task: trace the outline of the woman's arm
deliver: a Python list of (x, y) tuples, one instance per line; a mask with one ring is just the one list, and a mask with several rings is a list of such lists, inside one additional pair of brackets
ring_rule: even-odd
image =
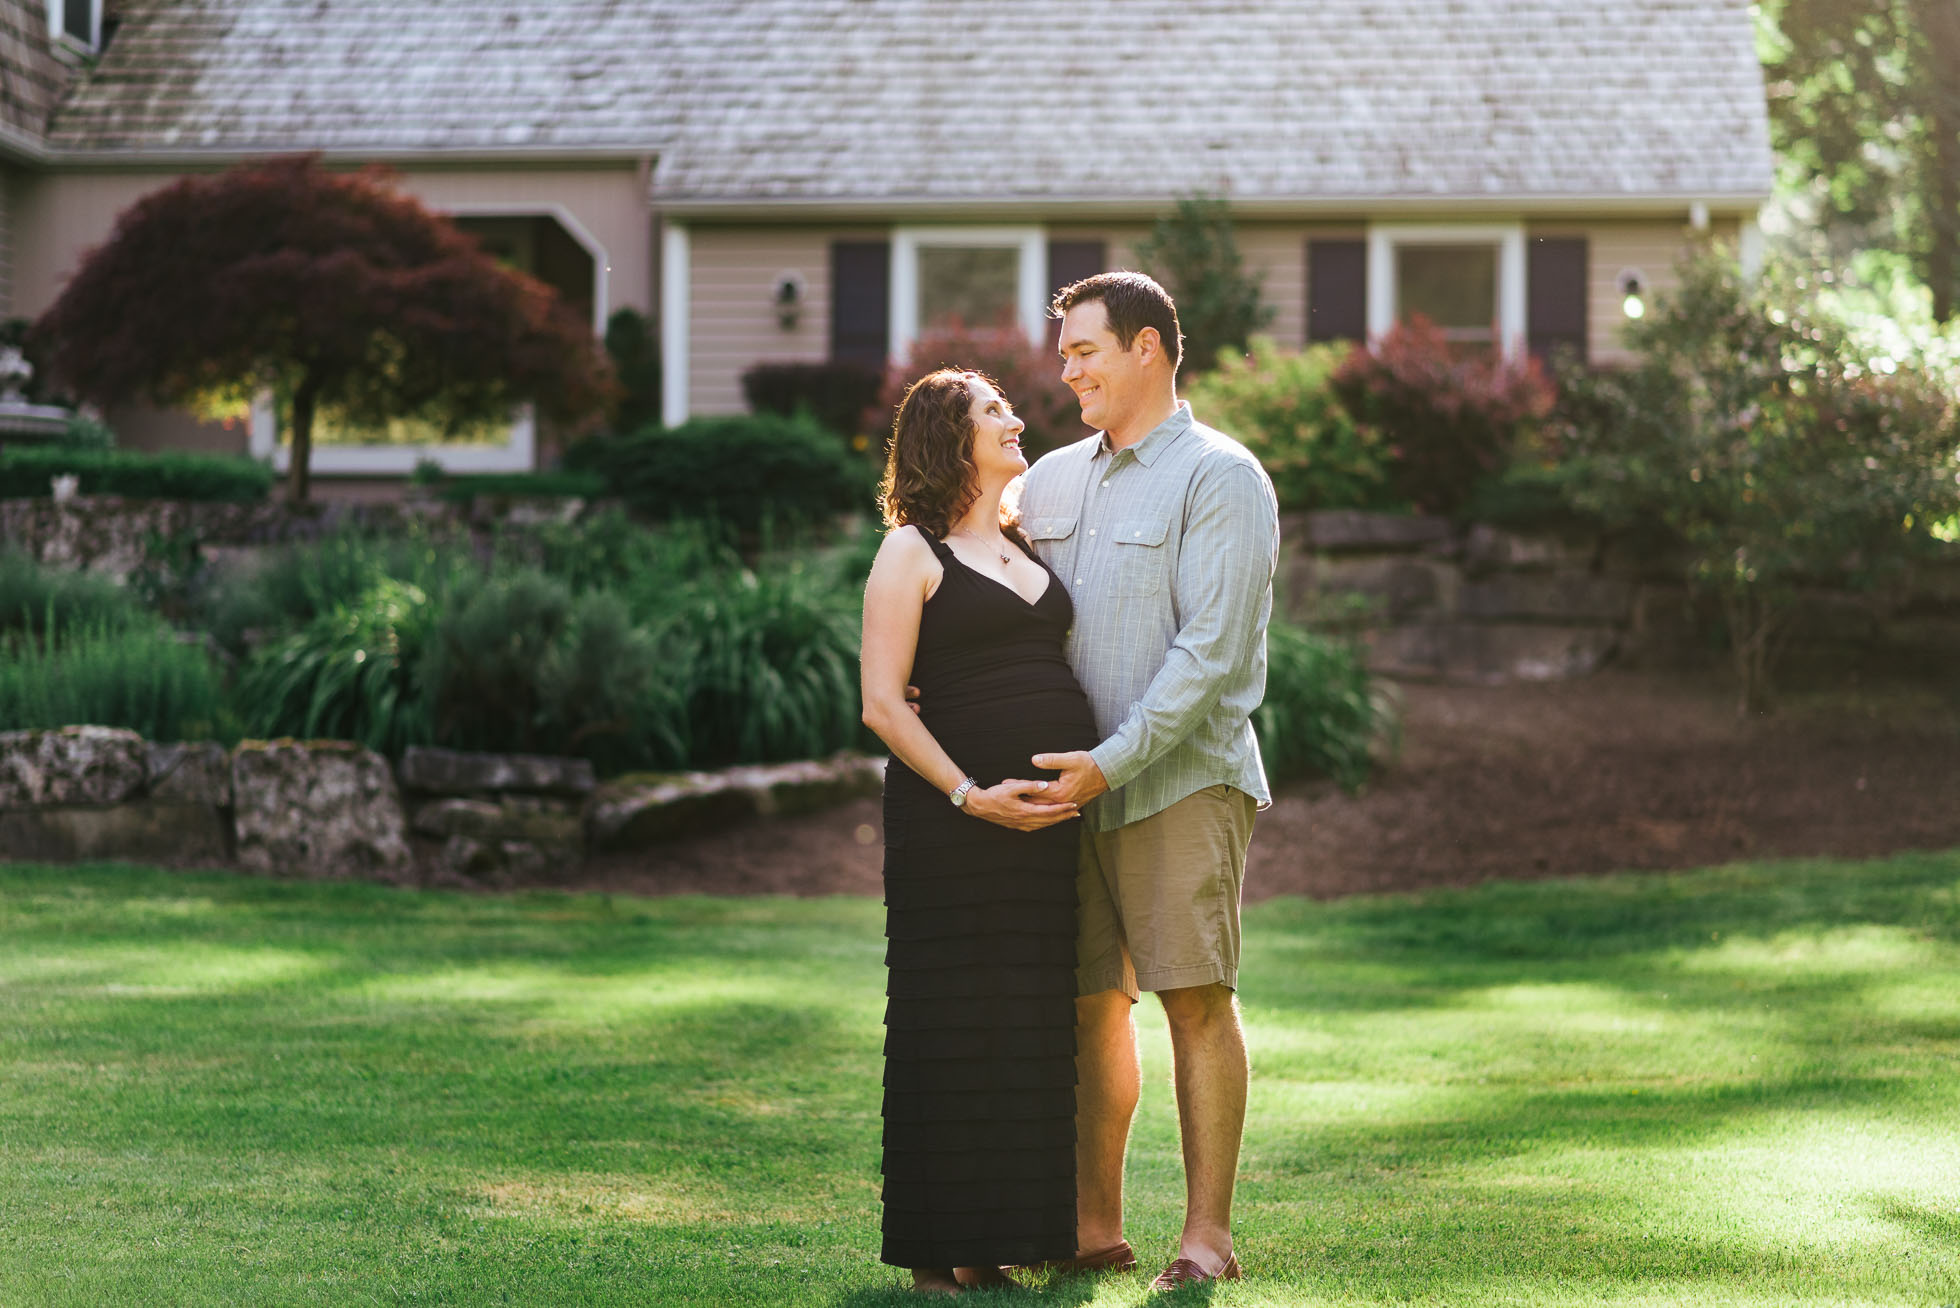
[[(924, 603), (944, 572), (927, 543), (915, 528), (903, 527), (889, 533), (876, 556), (866, 588), (861, 664), (863, 719), (902, 763), (947, 795), (968, 775), (952, 760), (905, 701), (905, 689), (914, 661)], [(1074, 804), (1031, 804), (1022, 796), (1040, 793), (1046, 782), (1017, 782), (968, 792), (965, 809), (975, 816), (1020, 830), (1033, 830), (1078, 815)]]

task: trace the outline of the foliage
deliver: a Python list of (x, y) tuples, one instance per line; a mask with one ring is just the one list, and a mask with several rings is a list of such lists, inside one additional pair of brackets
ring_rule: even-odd
[(692, 767), (716, 767), (742, 762), (773, 762), (824, 756), (863, 742), (858, 675), (859, 633), (854, 592), (837, 593), (816, 576), (786, 567), (759, 574), (743, 571), (689, 592), (662, 630), (662, 665), (681, 688)]
[(90, 254), (34, 328), (61, 384), (104, 406), (139, 396), (165, 405), (242, 403), (265, 388), (291, 397), (292, 497), (306, 499), (313, 418), (324, 407), (358, 427), (414, 418), (450, 431), (505, 418), (519, 402), (534, 402), (550, 420), (575, 424), (602, 409), (612, 399), (612, 371), (586, 328), (545, 284), (501, 266), (470, 237), (389, 184), (384, 170), (331, 174), (311, 155), (244, 164), (220, 174), (190, 176), (148, 194), (122, 213), (109, 240)]
[(683, 520), (653, 528), (636, 521), (619, 506), (613, 505), (569, 523), (547, 522), (519, 529), (505, 528), (494, 541), (495, 566), (501, 570), (534, 568), (564, 582), (575, 595), (597, 589), (611, 590), (626, 599), (636, 618), (659, 616), (671, 608), (676, 592), (695, 582), (741, 565), (727, 542), (727, 531), (718, 523)]
[(1393, 507), (1393, 497), (1387, 486), (1387, 453), (1377, 431), (1358, 428), (1334, 393), (1330, 378), (1351, 347), (1328, 343), (1293, 351), (1267, 337), (1255, 336), (1245, 356), (1223, 355), (1216, 371), (1198, 376), (1184, 391), (1202, 420), (1234, 436), (1258, 456), (1272, 478), (1281, 510)]
[(410, 745), (431, 743), (429, 717), (416, 672), (429, 627), (428, 597), (415, 586), (383, 577), (354, 601), (318, 615), (301, 630), (259, 653), (242, 674), (237, 691), (238, 714), (255, 735), (347, 739), (392, 756)]
[(1334, 390), (1362, 430), (1380, 438), (1390, 457), (1390, 484), (1395, 494), (1425, 512), (1446, 514), (1458, 511), (1475, 480), (1502, 468), (1552, 402), (1552, 389), (1535, 359), (1517, 363), (1490, 352), (1452, 348), (1441, 329), (1419, 314), (1391, 329), (1369, 349), (1355, 349), (1333, 374)]
[(596, 499), (606, 491), (603, 479), (589, 471), (550, 470), (534, 472), (446, 476), (425, 484), (434, 486), (436, 497), (446, 501), (467, 504), (478, 497), (499, 498), (563, 498)]
[(1364, 786), (1372, 770), (1371, 747), (1393, 729), (1388, 703), (1373, 684), (1360, 649), (1349, 643), (1330, 640), (1275, 618), (1268, 626), (1268, 675), (1265, 698), (1252, 718), (1269, 778), (1276, 783), (1315, 773), (1330, 777), (1351, 794)]
[(1960, 418), (1954, 378), (1913, 359), (1873, 358), (1820, 300), (1809, 280), (1782, 268), (1761, 283), (1745, 281), (1730, 260), (1711, 252), (1685, 264), (1679, 286), (1644, 320), (1627, 328), (1640, 363), (1626, 373), (1568, 378), (1551, 431), (1573, 475), (1575, 502), (1613, 522), (1661, 521), (1685, 544), (1692, 583), (1721, 600), (1746, 710), (1763, 705), (1777, 636), (1789, 616), (1800, 582), (1869, 586), (1929, 545), (1931, 527), (1960, 511)]
[(58, 445), (12, 445), (0, 450), (0, 498), (45, 498), (51, 494), (51, 478), (71, 474), (77, 476), (79, 494), (204, 501), (253, 502), (265, 499), (275, 477), (265, 465), (238, 456), (143, 452)]
[(1026, 425), (1021, 442), (1029, 460), (1092, 434), (1082, 423), (1079, 402), (1062, 380), (1060, 366), (1053, 352), (1033, 345), (1018, 327), (968, 327), (955, 323), (923, 332), (914, 342), (904, 363), (889, 369), (876, 407), (882, 426), (875, 432), (874, 448), (882, 460), (899, 402), (910, 384), (940, 367), (956, 367), (981, 373), (992, 379)]
[(610, 425), (615, 432), (635, 431), (660, 421), (662, 377), (660, 352), (650, 317), (636, 310), (621, 307), (608, 317), (603, 343), (619, 385)]
[(842, 438), (856, 450), (864, 451), (874, 444), (865, 433), (880, 424), (877, 407), (884, 379), (881, 369), (845, 359), (817, 363), (758, 363), (742, 374), (743, 393), (751, 411), (791, 417), (804, 412), (820, 426)]
[(111, 615), (92, 620), (65, 618), (50, 600), (33, 633), (18, 634), (0, 645), (0, 731), (84, 724), (128, 728), (156, 741), (235, 737), (226, 714), (223, 676), (201, 644), (183, 639), (156, 621), (128, 621)]
[(115, 448), (116, 438), (114, 430), (101, 420), (77, 412), (68, 419), (61, 435), (55, 443), (63, 448), (89, 450), (108, 450)]
[(871, 501), (871, 473), (865, 461), (850, 454), (833, 436), (805, 418), (753, 415), (697, 418), (673, 429), (649, 429), (630, 435), (592, 438), (566, 452), (567, 469), (594, 473), (635, 513), (653, 519), (714, 518), (742, 530), (755, 531), (767, 523), (790, 524), (868, 508)]
[(71, 628), (118, 631), (149, 622), (133, 595), (107, 578), (82, 571), (41, 566), (25, 553), (12, 548), (0, 548), (0, 651), (6, 648), (10, 637), (44, 635), (52, 621)]
[(1225, 351), (1243, 352), (1252, 336), (1270, 324), (1274, 310), (1262, 303), (1260, 278), (1245, 271), (1237, 245), (1228, 204), (1222, 198), (1195, 196), (1180, 199), (1173, 214), (1158, 219), (1148, 237), (1136, 247), (1137, 260), (1169, 290), (1177, 304), (1179, 324), (1184, 336), (1183, 371), (1188, 376), (1212, 369)]
[(349, 530), (271, 550), (249, 568), (217, 578), (196, 597), (196, 618), (224, 647), (241, 653), (251, 641), (251, 633), (281, 635), (290, 633), (335, 610), (356, 605), (381, 582), (390, 579), (414, 586), (438, 603), (455, 584), (477, 570), (462, 541), (422, 531), (390, 536)]
[(1948, 0), (1764, 0), (1759, 30), (1768, 91), (1772, 137), (1788, 181), (1803, 188), (1810, 205), (1837, 223), (1797, 221), (1799, 231), (1815, 231), (1837, 225), (1852, 245), (1876, 245), (1906, 256), (1915, 275), (1930, 288), (1936, 321), (1951, 321), (1960, 307), (1960, 90), (1960, 10)]
[(1597, 515), (1578, 508), (1574, 502), (1574, 471), (1560, 464), (1533, 457), (1519, 457), (1498, 472), (1480, 477), (1471, 487), (1457, 514), (1461, 520), (1526, 533), (1579, 535), (1596, 534), (1607, 526)]

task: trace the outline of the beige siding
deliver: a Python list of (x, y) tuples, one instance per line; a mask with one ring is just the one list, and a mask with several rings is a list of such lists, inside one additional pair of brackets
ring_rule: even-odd
[[(1676, 265), (1689, 250), (1691, 233), (1683, 222), (1666, 220), (1619, 222), (1589, 222), (1558, 229), (1568, 234), (1582, 234), (1587, 238), (1589, 266), (1588, 349), (1590, 363), (1613, 365), (1631, 360), (1620, 332), (1626, 321), (1617, 281), (1622, 269), (1638, 269), (1650, 291), (1669, 288), (1676, 282)], [(1532, 227), (1533, 234), (1553, 234), (1552, 226)]]
[[(688, 391), (690, 412), (705, 415), (745, 412), (740, 375), (757, 362), (821, 362), (829, 357), (830, 291), (830, 242), (839, 239), (887, 239), (886, 231), (779, 226), (775, 227), (695, 227), (690, 233), (690, 267)], [(780, 326), (772, 296), (780, 276), (793, 272), (804, 280), (803, 307), (794, 328)]]
[[(624, 166), (573, 168), (401, 170), (398, 184), (433, 208), (450, 211), (551, 213), (572, 222), (599, 247), (607, 310), (628, 307), (651, 313), (654, 272), (650, 213), (636, 169)], [(67, 174), (15, 174), (8, 187), (14, 238), (13, 312), (32, 317), (46, 309), (88, 250), (108, 238), (119, 214), (134, 201), (184, 175), (175, 171), (105, 171)], [(131, 447), (206, 450), (244, 448), (242, 433), (181, 415), (134, 407), (113, 416), (120, 438)]]

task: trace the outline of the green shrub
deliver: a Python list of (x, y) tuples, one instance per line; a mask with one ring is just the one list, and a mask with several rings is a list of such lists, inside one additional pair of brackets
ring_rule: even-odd
[(1236, 240), (1229, 204), (1222, 197), (1192, 196), (1180, 199), (1173, 214), (1158, 219), (1149, 235), (1135, 248), (1138, 261), (1164, 284), (1175, 298), (1184, 342), (1183, 376), (1192, 377), (1216, 367), (1223, 356), (1243, 350), (1251, 337), (1269, 325), (1274, 310), (1262, 302), (1262, 277), (1246, 271)]
[(116, 438), (114, 430), (100, 420), (78, 413), (69, 418), (56, 444), (60, 447), (72, 450), (106, 450), (115, 448)]
[(1268, 337), (1254, 337), (1247, 356), (1222, 355), (1214, 372), (1198, 376), (1185, 390), (1195, 412), (1203, 421), (1239, 439), (1259, 458), (1272, 479), (1282, 511), (1395, 507), (1395, 497), (1388, 487), (1388, 454), (1378, 432), (1356, 426), (1332, 389), (1332, 376), (1352, 347), (1342, 344), (1322, 344), (1295, 351), (1281, 346)]
[(766, 524), (811, 521), (870, 506), (873, 477), (865, 460), (852, 456), (832, 435), (808, 420), (766, 415), (697, 418), (674, 429), (651, 429), (627, 436), (601, 437), (584, 442), (567, 453), (567, 468), (595, 473), (634, 512), (654, 520), (713, 517), (748, 532)]
[(80, 494), (204, 501), (255, 502), (265, 499), (276, 478), (268, 466), (240, 456), (145, 453), (121, 450), (15, 445), (0, 450), (0, 498), (39, 498), (51, 495), (51, 479), (59, 475), (77, 475)]
[(408, 745), (431, 743), (429, 715), (417, 673), (432, 617), (427, 596), (414, 586), (383, 577), (355, 601), (318, 615), (305, 628), (257, 654), (240, 678), (236, 701), (241, 720), (254, 735), (354, 740), (379, 752), (397, 756)]
[(638, 768), (676, 768), (689, 764), (684, 708), (680, 689), (671, 681), (657, 645), (644, 630), (635, 625), (624, 601), (614, 594), (595, 590), (574, 599), (559, 639), (545, 653), (538, 667), (540, 737), (553, 752), (585, 756), (604, 774)]
[(1707, 251), (1685, 263), (1677, 287), (1625, 332), (1638, 364), (1624, 372), (1568, 375), (1550, 431), (1572, 481), (1574, 503), (1612, 523), (1660, 523), (1682, 544), (1690, 583), (1718, 602), (1725, 616), (1744, 712), (1764, 706), (1778, 636), (1795, 610), (1801, 584), (1870, 587), (1932, 547), (1934, 525), (1960, 512), (1960, 382), (1937, 357), (1885, 356), (1864, 346), (1815, 285), (1792, 268), (1774, 268), (1762, 278), (1743, 278), (1733, 258)]
[(1594, 534), (1606, 528), (1603, 518), (1574, 504), (1574, 480), (1571, 468), (1559, 464), (1525, 460), (1513, 463), (1500, 472), (1477, 479), (1457, 511), (1460, 521), (1482, 523), (1514, 531), (1562, 534)]
[(480, 496), (499, 498), (571, 498), (592, 499), (604, 494), (604, 483), (596, 473), (573, 471), (543, 471), (524, 473), (486, 474), (444, 477), (434, 481), (437, 497), (449, 502), (466, 503)]
[(1390, 484), (1397, 496), (1427, 513), (1457, 513), (1474, 483), (1508, 465), (1537, 421), (1550, 411), (1554, 392), (1535, 359), (1516, 364), (1495, 353), (1453, 348), (1440, 329), (1419, 314), (1393, 328), (1370, 348), (1354, 350), (1333, 374), (1333, 385), (1342, 403), (1363, 429), (1377, 434), (1390, 458)]
[(495, 543), (496, 567), (505, 570), (532, 568), (563, 581), (575, 595), (599, 588), (616, 592), (625, 600), (636, 619), (661, 615), (671, 606), (677, 590), (716, 572), (740, 568), (740, 560), (728, 544), (726, 530), (718, 524), (681, 520), (655, 528), (636, 521), (620, 507), (612, 506), (572, 523), (550, 522), (499, 531)]
[(25, 633), (28, 637), (46, 633), (50, 620), (62, 628), (120, 630), (152, 621), (133, 594), (106, 578), (77, 570), (44, 567), (16, 549), (0, 549), (0, 649), (7, 647), (10, 635)]
[(1358, 646), (1329, 640), (1275, 618), (1268, 627), (1268, 677), (1265, 699), (1252, 716), (1268, 775), (1276, 783), (1311, 774), (1325, 774), (1351, 794), (1365, 783), (1371, 771), (1370, 747), (1379, 735), (1393, 728), (1384, 698), (1375, 690)]
[(207, 651), (157, 623), (71, 623), (58, 620), (35, 637), (21, 636), (9, 642), (0, 663), (0, 731), (88, 724), (131, 729), (152, 740), (237, 739), (227, 714), (222, 674)]
[(604, 345), (619, 384), (617, 403), (611, 421), (612, 430), (626, 432), (637, 431), (661, 419), (661, 361), (659, 345), (649, 316), (629, 308), (615, 310), (608, 318), (604, 336)]

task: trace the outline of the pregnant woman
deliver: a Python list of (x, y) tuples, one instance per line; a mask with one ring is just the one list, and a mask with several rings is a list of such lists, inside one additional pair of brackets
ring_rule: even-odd
[[(1069, 1259), (1075, 1251), (1074, 1060), (1077, 829), (1074, 806), (1042, 802), (1034, 752), (1089, 749), (1098, 742), (1091, 708), (1063, 656), (1073, 608), (1062, 584), (1032, 553), (1000, 502), (1005, 487), (1028, 466), (1018, 441), (1024, 425), (987, 377), (947, 368), (917, 381), (899, 406), (881, 499), (888, 531), (866, 586), (862, 671), (865, 720), (891, 750), (884, 802), (888, 985), (883, 1153), (883, 1262), (912, 1270), (915, 1290), (945, 1293), (1008, 1282), (1003, 1266)], [(908, 682), (921, 691), (917, 715), (905, 703)]]

